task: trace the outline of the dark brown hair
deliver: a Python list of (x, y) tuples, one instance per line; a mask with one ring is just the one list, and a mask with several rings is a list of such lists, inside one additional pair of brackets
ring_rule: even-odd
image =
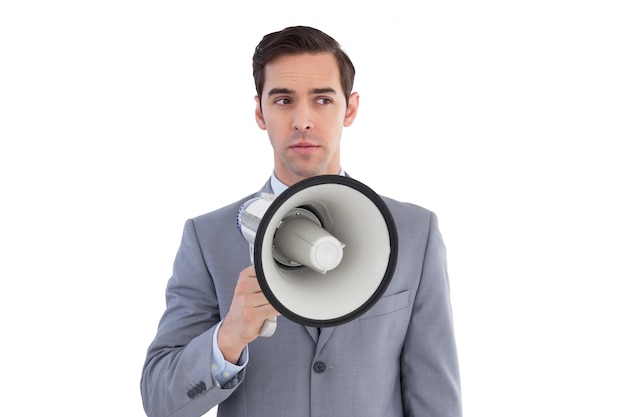
[(258, 96), (261, 98), (265, 80), (265, 66), (273, 60), (281, 56), (308, 53), (332, 53), (335, 57), (339, 66), (341, 82), (347, 105), (353, 87), (355, 72), (355, 68), (347, 54), (342, 50), (340, 44), (334, 39), (320, 30), (310, 27), (302, 26), (286, 27), (280, 31), (266, 34), (256, 48), (253, 57), (253, 75)]

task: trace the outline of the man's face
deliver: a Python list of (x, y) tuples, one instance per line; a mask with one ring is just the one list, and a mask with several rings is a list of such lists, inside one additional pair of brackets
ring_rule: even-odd
[(353, 92), (347, 106), (340, 80), (339, 68), (335, 57), (329, 53), (320, 54), (303, 54), (279, 57), (266, 65), (262, 97), (256, 97), (257, 104), (255, 114), (258, 126), (267, 132), (274, 151), (275, 171), (277, 177), (288, 186), (300, 180), (317, 175), (340, 173), (340, 142), (343, 128), (351, 125), (357, 113), (359, 95)]

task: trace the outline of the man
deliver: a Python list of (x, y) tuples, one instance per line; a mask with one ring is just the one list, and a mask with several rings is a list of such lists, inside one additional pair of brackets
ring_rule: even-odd
[[(250, 262), (248, 245), (236, 227), (237, 210), (251, 195), (231, 205), (187, 221), (166, 294), (167, 307), (146, 358), (141, 384), (144, 407), (150, 417), (180, 416), (197, 417), (219, 404), (218, 416), (251, 416), (272, 417), (329, 416), (390, 417), (402, 416), (461, 417), (460, 387), (444, 246), (434, 214), (422, 208), (385, 198), (398, 229), (398, 258), (395, 273), (383, 297), (365, 315), (341, 326), (318, 329), (302, 326), (281, 317), (275, 334), (267, 338), (257, 336), (265, 320), (280, 315), (263, 295)], [(260, 191), (277, 194), (302, 179), (325, 174), (344, 174), (340, 162), (340, 141), (343, 128), (352, 125), (358, 111), (359, 95), (352, 91), (355, 68), (335, 40), (319, 30), (306, 27), (293, 27), (265, 36), (256, 49), (252, 62), (257, 91), (255, 116), (258, 126), (267, 132), (274, 151), (274, 174)]]

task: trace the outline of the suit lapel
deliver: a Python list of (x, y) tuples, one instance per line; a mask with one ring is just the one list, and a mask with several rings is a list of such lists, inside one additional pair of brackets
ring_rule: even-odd
[(319, 331), (317, 327), (304, 326), (306, 330), (307, 331), (314, 342), (317, 343), (319, 338)]
[[(319, 354), (329, 339), (332, 334), (335, 330), (335, 327), (324, 327), (326, 328), (321, 328), (321, 330), (317, 339), (316, 354)], [(316, 332), (317, 334), (317, 328), (314, 328)]]

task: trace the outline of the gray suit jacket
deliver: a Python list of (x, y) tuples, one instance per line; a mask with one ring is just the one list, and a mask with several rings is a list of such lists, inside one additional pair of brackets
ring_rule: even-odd
[[(220, 387), (213, 379), (211, 369), (212, 341), (215, 325), (228, 313), (239, 272), (250, 264), (248, 245), (237, 229), (236, 216), (240, 207), (251, 195), (231, 205), (187, 221), (166, 292), (167, 307), (159, 325), (157, 335), (148, 350), (141, 382), (141, 391), (146, 412), (151, 417), (199, 417), (218, 404), (219, 417), (345, 417), (349, 416), (368, 417), (458, 417), (462, 416), (459, 376), (449, 292), (445, 249), (434, 214), (418, 206), (384, 198), (394, 218), (398, 231), (398, 260), (394, 276), (383, 297), (364, 315), (349, 323), (320, 330), (304, 327), (279, 316), (276, 333), (270, 338), (258, 338), (249, 345), (249, 364), (228, 385)], [(260, 192), (272, 192), (268, 182)]]

